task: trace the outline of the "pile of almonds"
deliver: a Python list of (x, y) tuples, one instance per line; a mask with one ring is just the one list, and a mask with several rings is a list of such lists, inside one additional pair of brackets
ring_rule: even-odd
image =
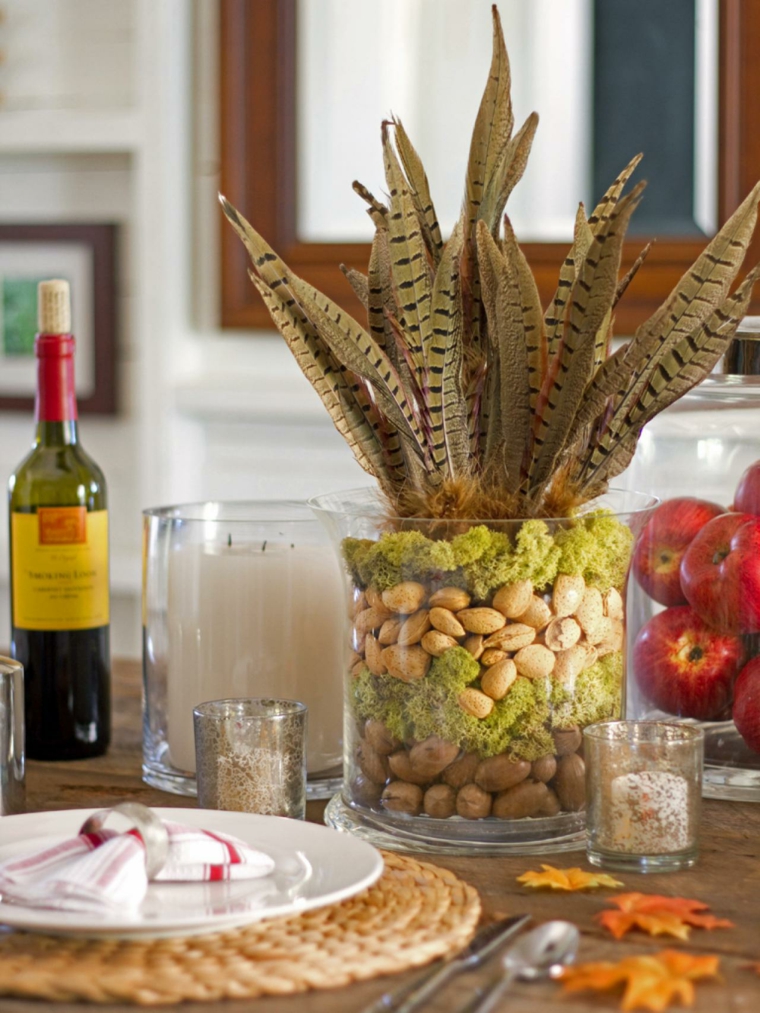
[(358, 769), (352, 778), (352, 797), (361, 804), (414, 816), (421, 815), (444, 819), (456, 815), (466, 819), (493, 817), (504, 819), (557, 816), (561, 811), (578, 812), (585, 807), (585, 765), (579, 751), (583, 735), (578, 727), (553, 732), (554, 751), (532, 762), (513, 759), (504, 754), (482, 759), (472, 753), (463, 753), (456, 745), (434, 736), (423, 741), (405, 745), (393, 737), (379, 720), (370, 719), (365, 724), (356, 755)]
[(529, 580), (504, 585), (494, 595), (490, 605), (474, 604), (466, 591), (456, 587), (443, 587), (428, 596), (424, 585), (411, 581), (399, 583), (380, 594), (370, 589), (358, 593), (354, 602), (351, 670), (355, 677), (366, 667), (376, 676), (388, 674), (407, 683), (425, 678), (433, 657), (439, 657), (452, 647), (463, 646), (481, 665), (479, 688), (474, 684), (463, 691), (458, 704), (470, 715), (483, 719), (491, 713), (495, 701), (505, 697), (518, 678), (555, 678), (571, 692), (578, 674), (607, 654), (622, 650), (624, 633), (622, 597), (614, 587), (603, 594), (595, 587), (587, 586), (582, 576), (558, 575), (550, 594), (538, 595)]
[[(405, 580), (381, 593), (371, 589), (355, 592), (352, 610), (352, 676), (357, 677), (366, 667), (374, 676), (389, 675), (410, 684), (427, 676), (432, 659), (457, 646), (465, 648), (480, 664), (479, 677), (459, 695), (459, 707), (474, 717), (485, 719), (519, 679), (556, 678), (571, 694), (578, 675), (608, 653), (623, 650), (623, 599), (615, 588), (603, 593), (579, 576), (559, 575), (550, 591), (539, 596), (530, 581), (520, 581), (498, 588), (490, 602), (474, 602), (465, 590), (448, 585), (430, 593), (422, 584)], [(465, 818), (546, 816), (583, 809), (585, 769), (578, 751), (583, 736), (577, 727), (553, 732), (555, 751), (531, 763), (501, 755), (485, 759), (461, 752), (460, 746), (435, 737), (407, 744), (397, 741), (379, 721), (367, 721), (356, 755), (359, 772), (352, 778), (356, 801), (397, 812), (445, 818), (456, 814)]]

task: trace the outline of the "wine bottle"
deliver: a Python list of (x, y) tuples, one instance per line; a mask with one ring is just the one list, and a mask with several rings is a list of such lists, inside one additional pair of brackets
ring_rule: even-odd
[(106, 751), (110, 738), (110, 677), (108, 519), (106, 485), (103, 473), (79, 444), (74, 374), (75, 339), (70, 332), (70, 299), (68, 281), (43, 281), (38, 288), (38, 327), (35, 343), (37, 362), (36, 431), (32, 449), (11, 477), (9, 487), (12, 654), (25, 668), (26, 755), (36, 759), (59, 760), (99, 755)]

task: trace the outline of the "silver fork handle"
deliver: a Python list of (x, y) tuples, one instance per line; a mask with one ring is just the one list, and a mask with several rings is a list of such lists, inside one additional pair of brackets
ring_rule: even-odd
[(492, 981), (490, 985), (486, 986), (485, 990), (458, 1009), (455, 1013), (491, 1013), (498, 1005), (500, 1001), (510, 988), (516, 977), (515, 972), (509, 971)]
[(397, 1006), (428, 981), (438, 974), (441, 966), (440, 960), (432, 965), (410, 982), (384, 993), (368, 1006), (363, 1008), (359, 1013), (387, 1013), (391, 1011), (397, 1013)]
[(455, 962), (445, 964), (413, 990), (411, 994), (395, 1009), (394, 1013), (413, 1013), (423, 1005), (447, 983), (462, 970), (461, 965)]

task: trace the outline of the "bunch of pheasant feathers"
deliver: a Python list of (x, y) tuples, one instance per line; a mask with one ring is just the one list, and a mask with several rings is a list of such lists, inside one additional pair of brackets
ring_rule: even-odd
[(579, 206), (573, 244), (562, 266), (556, 291), (545, 311), (531, 271), (504, 210), (510, 193), (524, 172), (538, 122), (534, 112), (514, 135), (509, 63), (498, 13), (493, 7), (493, 59), (471, 140), (462, 213), (449, 239), (443, 241), (422, 162), (398, 118), (381, 125), (388, 198), (384, 204), (356, 182), (375, 228), (367, 275), (343, 269), (367, 312), (366, 328), (288, 268), (243, 217), (222, 197), (225, 213), (248, 249), (252, 262), (250, 276), (284, 338), (363, 468), (376, 478), (392, 512), (402, 517), (502, 519), (563, 516), (601, 494), (631, 460), (642, 426), (705, 377), (724, 352), (748, 306), (760, 264), (729, 294), (754, 230), (760, 191), (758, 184), (655, 313), (612, 355), (611, 344), (615, 306), (646, 256), (648, 246), (623, 278), (619, 278), (623, 238), (645, 184), (622, 193), (641, 156), (628, 163), (588, 218)]

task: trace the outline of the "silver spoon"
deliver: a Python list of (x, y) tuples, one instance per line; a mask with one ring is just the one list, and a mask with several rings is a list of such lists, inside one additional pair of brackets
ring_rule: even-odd
[(580, 940), (580, 933), (573, 924), (563, 921), (550, 921), (523, 935), (506, 953), (502, 959), (503, 972), (476, 1001), (463, 1007), (458, 1013), (491, 1013), (515, 980), (536, 981), (543, 978), (556, 976), (564, 966), (573, 962), (576, 956)]

